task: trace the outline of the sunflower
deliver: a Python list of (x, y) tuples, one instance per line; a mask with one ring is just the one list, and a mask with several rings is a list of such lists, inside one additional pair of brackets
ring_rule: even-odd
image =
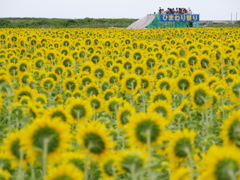
[(102, 161), (101, 159), (100, 165), (101, 177), (102, 180), (111, 180), (116, 179), (116, 175), (117, 177), (119, 167), (116, 160), (118, 155), (118, 152), (114, 151), (110, 151), (109, 154), (109, 156), (104, 157)]
[(15, 101), (19, 101), (20, 100), (22, 96), (27, 96), (31, 99), (34, 99), (34, 97), (37, 93), (37, 92), (36, 90), (29, 87), (30, 86), (24, 86), (26, 87), (22, 87), (16, 90), (14, 96), (15, 96), (14, 99)]
[(144, 63), (148, 69), (152, 69), (151, 70), (155, 68), (157, 64), (157, 62), (156, 58), (150, 56), (150, 57), (147, 58)]
[(205, 82), (206, 82), (206, 81), (208, 78), (208, 76), (205, 70), (196, 70), (192, 75), (193, 81), (195, 84), (199, 84)]
[(209, 93), (209, 98), (210, 96), (209, 100), (210, 99), (212, 104), (211, 104), (214, 108), (214, 106), (218, 106), (218, 103), (221, 98), (221, 97), (218, 93), (213, 90), (210, 90)]
[(166, 57), (166, 63), (167, 63), (169, 67), (171, 67), (175, 65), (177, 61), (177, 57), (174, 55), (170, 55)]
[(230, 91), (229, 90), (227, 83), (222, 81), (220, 81), (215, 85), (214, 90), (216, 92), (223, 98), (223, 97), (228, 98), (228, 95)]
[(12, 160), (11, 158), (13, 157), (9, 157), (9, 156), (6, 152), (1, 149), (0, 154), (0, 168), (7, 171), (11, 172), (13, 170), (12, 163), (13, 165)]
[[(60, 158), (59, 156), (59, 161), (57, 163), (58, 165), (67, 164), (71, 164), (75, 166), (76, 168), (82, 172), (84, 172), (85, 160), (85, 153), (81, 150), (75, 150), (73, 151), (67, 151), (61, 154)], [(50, 168), (51, 166), (55, 166), (56, 162), (52, 163), (50, 161), (49, 164)]]
[(10, 79), (7, 75), (3, 74), (5, 75), (0, 75), (0, 91), (3, 93), (7, 93), (11, 87), (12, 84)]
[(43, 155), (43, 153), (47, 153), (47, 156), (49, 160), (51, 160), (55, 161), (55, 158), (58, 158), (59, 154), (61, 153), (68, 148), (69, 148), (69, 143), (71, 138), (70, 133), (70, 126), (63, 122), (57, 118), (51, 119), (43, 117), (42, 118), (38, 118), (33, 121), (33, 123), (29, 124), (25, 130), (24, 131), (22, 135), (21, 141), (22, 149), (23, 150), (27, 152), (27, 157), (31, 160), (29, 161), (34, 162), (36, 160), (38, 155)]
[(87, 54), (86, 50), (82, 49), (78, 52), (80, 53), (78, 54), (80, 59), (83, 60), (84, 60), (87, 55)]
[(113, 113), (117, 113), (119, 108), (120, 107), (121, 107), (124, 102), (124, 100), (120, 97), (113, 97), (111, 98), (107, 101), (105, 106), (106, 112), (110, 114)]
[(199, 169), (200, 175), (198, 179), (201, 180), (209, 179), (214, 180), (227, 180), (234, 179), (239, 180), (240, 178), (239, 172), (240, 168), (240, 157), (236, 155), (239, 154), (239, 149), (236, 148), (231, 146), (224, 146), (222, 147), (214, 145), (215, 146), (211, 146), (207, 153), (203, 156), (203, 160), (200, 163), (200, 167)]
[(96, 66), (93, 68), (92, 69), (91, 73), (93, 77), (99, 80), (102, 80), (106, 75), (105, 68), (100, 66)]
[(47, 91), (52, 91), (56, 88), (56, 84), (54, 80), (52, 78), (48, 77), (41, 80), (41, 86), (44, 91), (49, 92)]
[(78, 51), (77, 50), (73, 50), (70, 52), (70, 56), (77, 61), (78, 61)]
[(141, 79), (141, 90), (144, 92), (149, 92), (153, 87), (153, 81), (150, 80), (152, 79), (151, 76), (142, 76)]
[(34, 97), (34, 101), (39, 102), (43, 105), (46, 105), (48, 101), (47, 96), (44, 94), (39, 93)]
[[(17, 120), (21, 120), (24, 116), (26, 112), (25, 113), (26, 109), (23, 105), (22, 107), (22, 104), (19, 102), (15, 102), (10, 104), (10, 109), (11, 117)], [(17, 128), (21, 127), (21, 123), (17, 123), (16, 125), (16, 129)]]
[(71, 117), (69, 113), (68, 111), (67, 113), (67, 109), (62, 105), (58, 105), (57, 107), (49, 108), (47, 110), (46, 115), (45, 113), (46, 117), (47, 117), (51, 119), (56, 118), (58, 118), (64, 122), (71, 122), (70, 119), (71, 121)]
[(108, 89), (104, 91), (103, 96), (104, 100), (106, 100), (106, 101), (113, 97), (113, 95), (114, 97), (116, 92), (112, 89)]
[(87, 96), (94, 96), (92, 95), (98, 96), (100, 92), (100, 89), (98, 87), (95, 83), (91, 83), (87, 85), (84, 87), (84, 92), (85, 92)]
[(92, 63), (97, 64), (99, 63), (102, 58), (100, 55), (101, 54), (95, 53), (91, 54), (91, 55), (90, 59)]
[(11, 174), (7, 171), (1, 168), (0, 169), (0, 179), (5, 180), (10, 180)]
[(3, 149), (5, 153), (6, 151), (6, 156), (10, 158), (8, 159), (11, 159), (11, 167), (15, 169), (18, 168), (20, 161), (22, 161), (21, 164), (22, 162), (21, 166), (25, 168), (27, 164), (25, 153), (25, 152), (20, 149), (22, 148), (21, 141), (22, 131), (14, 131), (16, 132), (11, 132), (7, 134), (6, 139), (3, 140)]
[(18, 103), (19, 102), (22, 106), (26, 106), (27, 105), (31, 102), (32, 102), (32, 101), (29, 96), (22, 96), (20, 100), (16, 102)]
[(112, 59), (108, 59), (104, 60), (105, 64), (106, 67), (110, 68), (113, 64), (113, 63)]
[(132, 70), (133, 66), (134, 63), (132, 62), (128, 59), (124, 61), (123, 64), (123, 68), (127, 71), (128, 71)]
[(214, 89), (220, 81), (219, 77), (215, 76), (209, 76), (207, 80), (206, 81), (206, 82), (210, 88)]
[(18, 64), (13, 63), (9, 63), (11, 64), (8, 64), (7, 69), (8, 74), (12, 77), (16, 76), (16, 74), (17, 76), (19, 72), (19, 68)]
[(189, 171), (189, 168), (187, 167), (181, 167), (177, 168), (171, 171), (170, 176), (170, 180), (190, 180), (191, 178)]
[(151, 144), (160, 144), (164, 139), (162, 138), (165, 138), (166, 132), (164, 129), (168, 123), (167, 123), (165, 119), (158, 114), (154, 112), (152, 113), (146, 113), (140, 112), (140, 113), (130, 117), (127, 130), (126, 129), (129, 144), (136, 146), (140, 146), (147, 147), (148, 142)]
[(65, 56), (67, 56), (69, 53), (69, 48), (65, 47), (64, 47), (60, 49), (61, 54)]
[(157, 113), (163, 117), (169, 122), (172, 120), (172, 109), (170, 104), (161, 102), (162, 101), (158, 101), (153, 103), (152, 103), (148, 106), (147, 111), (150, 114), (155, 112), (156, 113)]
[(78, 89), (78, 87), (79, 85), (77, 80), (73, 78), (65, 78), (67, 79), (63, 80), (62, 86), (64, 91), (67, 91), (68, 90), (72, 92), (77, 89)]
[(26, 60), (20, 60), (18, 63), (19, 71), (20, 73), (25, 72), (28, 70), (29, 66), (29, 62)]
[(184, 76), (180, 75), (176, 78), (175, 83), (176, 91), (180, 93), (184, 93), (185, 94), (189, 93), (189, 92), (191, 88), (193, 83), (192, 82), (192, 78), (189, 76)]
[(195, 152), (194, 143), (194, 138), (196, 137), (197, 133), (194, 131), (186, 129), (181, 130), (183, 131), (176, 131), (176, 132), (171, 134), (169, 137), (171, 140), (168, 145), (166, 149), (166, 152), (168, 156), (171, 163), (172, 168), (176, 168), (179, 167), (180, 164), (178, 163), (185, 163), (189, 160), (193, 158), (194, 150)]
[(103, 99), (94, 95), (92, 96), (87, 100), (90, 102), (92, 108), (95, 113), (97, 112), (101, 112), (104, 108), (104, 103)]
[[(27, 109), (29, 114), (28, 115), (33, 119), (35, 119), (43, 115), (44, 111), (44, 107), (43, 107), (42, 103), (33, 101), (32, 100), (28, 100), (27, 105)], [(21, 104), (23, 104), (23, 100), (25, 99), (23, 99), (22, 98), (24, 98), (24, 96), (22, 97), (20, 101)]]
[(187, 62), (186, 58), (181, 58), (177, 60), (178, 68), (183, 69), (187, 67), (187, 64), (186, 60)]
[(192, 67), (196, 67), (198, 65), (199, 61), (198, 55), (197, 57), (195, 54), (190, 54), (192, 55), (187, 56), (187, 60), (188, 66)]
[(136, 111), (134, 107), (128, 103), (126, 103), (121, 107), (119, 107), (117, 115), (117, 125), (119, 128), (123, 128), (124, 127), (129, 123), (130, 117), (131, 116), (135, 115), (136, 113)]
[(94, 64), (92, 62), (88, 61), (84, 63), (81, 68), (82, 71), (87, 71), (85, 72), (91, 73), (91, 71), (94, 66)]
[(121, 67), (121, 65), (117, 64), (114, 63), (111, 67), (111, 69), (114, 73), (118, 73), (120, 71)]
[(239, 148), (240, 148), (240, 115), (240, 111), (238, 110), (239, 111), (235, 111), (230, 114), (227, 120), (224, 121), (222, 127), (221, 126), (221, 130), (222, 128), (220, 137), (224, 140), (224, 145), (228, 146), (233, 145)]
[(47, 74), (46, 72), (46, 77), (49, 77), (53, 79), (56, 83), (61, 81), (60, 80), (60, 79), (58, 75), (53, 72), (48, 72)]
[(191, 99), (192, 99), (191, 101), (194, 107), (199, 108), (208, 108), (211, 104), (211, 100), (209, 98), (209, 87), (204, 83), (200, 83), (202, 84), (196, 85), (194, 86), (191, 91)]
[(172, 101), (172, 97), (170, 91), (166, 90), (167, 89), (159, 90), (160, 89), (153, 91), (150, 96), (150, 100), (149, 103), (160, 101), (165, 101), (169, 103), (173, 102)]
[(85, 151), (91, 153), (89, 154), (96, 158), (96, 160), (99, 160), (105, 157), (113, 146), (114, 145), (109, 135), (109, 131), (107, 130), (106, 126), (98, 121), (91, 121), (91, 122), (84, 124), (86, 125), (80, 124), (77, 128), (76, 139), (79, 144), (83, 147)]
[(142, 64), (134, 64), (132, 70), (133, 73), (139, 75), (137, 76), (144, 75), (146, 72), (146, 67)]
[(234, 80), (231, 84), (230, 89), (230, 98), (232, 102), (235, 102), (239, 104), (240, 102), (240, 83), (238, 79)]
[(230, 74), (229, 74), (223, 78), (228, 85), (232, 85), (230, 84), (236, 79), (238, 79), (238, 76)]
[(125, 93), (133, 94), (133, 95), (137, 93), (139, 90), (141, 86), (141, 81), (139, 77), (140, 76), (138, 76), (134, 74), (129, 74), (131, 75), (125, 76), (122, 80), (122, 86), (121, 88), (122, 92), (127, 92)]
[(69, 56), (64, 57), (61, 61), (61, 64), (65, 67), (72, 67), (74, 63), (74, 61), (73, 57)]
[(220, 70), (219, 66), (214, 65), (210, 65), (209, 68), (209, 74), (212, 75), (219, 75), (220, 74)]
[(52, 64), (55, 64), (57, 59), (59, 58), (59, 52), (55, 50), (56, 51), (52, 50), (47, 50), (46, 55), (46, 59), (50, 61)]
[(84, 76), (80, 77), (79, 81), (81, 86), (82, 85), (85, 86), (93, 82), (95, 82), (93, 78), (94, 77), (91, 77), (87, 75), (83, 75)]
[[(6, 65), (6, 61), (4, 59), (0, 59), (0, 67), (5, 69)], [(1, 58), (5, 58), (4, 57), (1, 53), (0, 56)]]
[[(129, 49), (125, 48), (127, 49), (124, 49), (122, 53), (124, 58), (127, 58), (125, 59), (129, 58), (133, 58), (135, 61), (136, 59), (135, 58), (136, 58), (140, 60), (141, 58), (141, 52), (140, 55), (138, 53), (134, 52), (133, 52)], [(136, 53), (135, 57), (133, 56), (130, 56), (134, 54)]]
[(58, 166), (54, 167), (51, 167), (51, 165), (48, 169), (48, 175), (42, 180), (77, 180), (84, 179), (83, 173), (73, 165), (69, 163), (67, 164), (62, 164)]
[(118, 75), (118, 74), (111, 72), (107, 75), (108, 82), (113, 85), (118, 83), (119, 80)]
[(183, 122), (187, 120), (188, 116), (185, 112), (182, 111), (177, 108), (177, 109), (174, 110), (173, 114), (173, 118), (174, 122), (179, 124), (179, 125), (183, 124)]
[(169, 91), (171, 91), (173, 83), (173, 79), (172, 78), (164, 77), (166, 78), (161, 78), (161, 79), (157, 81), (156, 85), (156, 89), (164, 90), (165, 89)]
[(131, 175), (133, 180), (135, 178), (138, 179), (138, 173), (145, 168), (145, 165), (148, 160), (146, 152), (140, 149), (132, 148), (130, 149), (126, 149), (120, 152), (117, 157), (116, 162), (119, 168), (119, 174), (128, 173)]
[(34, 57), (35, 55), (38, 59), (38, 57), (43, 57), (44, 51), (43, 49), (45, 48), (40, 48), (42, 49), (36, 49), (34, 52)]
[(83, 97), (82, 96), (82, 91), (78, 89), (76, 89), (76, 90), (72, 92), (72, 97), (79, 98)]
[(68, 114), (72, 115), (71, 116), (71, 123), (74, 123), (85, 122), (91, 119), (92, 114), (92, 110), (90, 102), (82, 99), (80, 98), (73, 98), (69, 103), (66, 108), (67, 108)]
[(170, 78), (175, 78), (176, 76), (176, 70), (172, 68), (168, 67), (165, 68), (165, 69), (167, 77)]
[(208, 69), (211, 64), (212, 64), (211, 60), (210, 60), (208, 55), (203, 55), (201, 56), (199, 61), (200, 61), (201, 68), (206, 69)]
[(227, 71), (228, 74), (238, 74), (239, 71), (237, 67), (233, 66), (230, 66)]
[(15, 55), (11, 55), (13, 56), (9, 57), (9, 61), (10, 63), (14, 63), (14, 64), (18, 63), (19, 59), (20, 58)]
[(55, 65), (53, 71), (53, 72), (59, 76), (63, 76), (66, 75), (66, 71), (65, 66), (61, 65)]
[(28, 72), (23, 72), (25, 73), (22, 73), (19, 79), (19, 84), (24, 85), (28, 85), (32, 83), (33, 81), (32, 74)]

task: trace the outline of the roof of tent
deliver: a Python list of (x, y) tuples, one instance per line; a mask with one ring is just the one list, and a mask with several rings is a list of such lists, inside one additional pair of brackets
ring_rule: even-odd
[(126, 28), (129, 29), (141, 29), (146, 28), (150, 23), (151, 25), (151, 23), (155, 18), (155, 16), (151, 16), (147, 15), (142, 18), (136, 21)]

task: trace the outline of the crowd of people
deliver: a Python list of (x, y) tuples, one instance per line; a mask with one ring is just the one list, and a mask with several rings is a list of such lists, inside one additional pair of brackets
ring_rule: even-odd
[(192, 14), (192, 11), (189, 7), (188, 9), (184, 8), (168, 8), (165, 10), (160, 7), (159, 8), (158, 14)]

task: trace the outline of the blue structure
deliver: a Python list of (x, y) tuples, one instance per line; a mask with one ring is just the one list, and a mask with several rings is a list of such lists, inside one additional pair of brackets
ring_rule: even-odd
[(198, 14), (151, 14), (148, 16), (155, 16), (154, 20), (146, 27), (149, 28), (173, 28), (182, 27), (180, 28), (189, 27), (199, 27), (200, 15)]

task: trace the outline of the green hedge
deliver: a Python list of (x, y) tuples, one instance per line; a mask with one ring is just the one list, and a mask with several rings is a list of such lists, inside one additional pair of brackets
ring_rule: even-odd
[(115, 19), (108, 19), (102, 18), (96, 19), (92, 18), (76, 19), (56, 19), (36, 18), (1, 18), (0, 21), (0, 28), (99, 28), (104, 27), (102, 28), (111, 27), (123, 27), (123, 28), (128, 26), (137, 20), (138, 19), (129, 19), (125, 18)]

